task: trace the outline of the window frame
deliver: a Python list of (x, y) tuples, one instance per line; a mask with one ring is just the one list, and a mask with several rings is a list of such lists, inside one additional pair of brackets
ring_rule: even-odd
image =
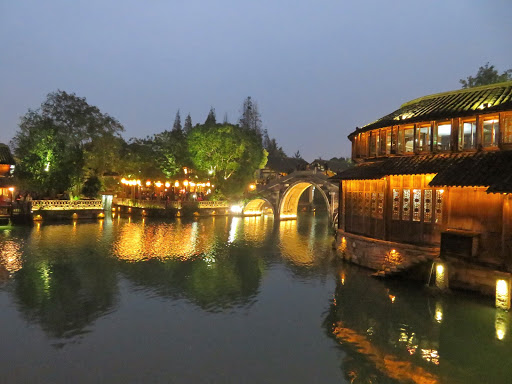
[[(432, 124), (433, 123), (430, 122), (426, 123), (422, 123), (416, 124), (415, 137), (415, 153), (431, 153), (432, 151)], [(429, 130), (428, 139), (427, 150), (423, 150), (424, 146), (419, 147), (419, 139), (420, 133), (422, 128), (428, 128)]]
[[(438, 153), (445, 153), (453, 151), (452, 145), (453, 129), (454, 125), (452, 119), (447, 119), (449, 120), (444, 119), (444, 120), (435, 121), (434, 128), (432, 143), (433, 148), (433, 152)], [(448, 149), (444, 149), (440, 147), (439, 140), (439, 135), (438, 131), (440, 126), (444, 126), (445, 125), (450, 125), (450, 132), (448, 145)]]
[[(458, 147), (459, 151), (476, 151), (478, 147), (478, 120), (476, 116), (475, 117), (465, 118), (461, 118), (459, 124)], [(465, 143), (464, 138), (464, 124), (468, 123), (474, 123), (473, 141), (472, 145), (468, 148), (464, 148)]]
[[(498, 149), (500, 145), (501, 140), (500, 139), (501, 134), (500, 127), (500, 120), (499, 115), (483, 115), (480, 117), (481, 123), (481, 142), (482, 148), (489, 150)], [(486, 145), (485, 140), (485, 134), (484, 130), (485, 122), (492, 120), (493, 122), (492, 135), (493, 141), (490, 145)], [(497, 124), (497, 129), (496, 131), (495, 124)]]

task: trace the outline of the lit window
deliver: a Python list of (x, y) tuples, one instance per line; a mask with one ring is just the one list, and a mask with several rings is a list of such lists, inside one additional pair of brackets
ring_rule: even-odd
[(383, 129), (381, 130), (380, 131), (380, 144), (379, 153), (380, 155), (384, 155), (388, 154), (386, 151), (386, 138), (387, 130)]
[(412, 153), (414, 150), (414, 128), (407, 128), (405, 129), (404, 130), (404, 149), (405, 153)]
[(496, 119), (490, 119), (484, 120), (483, 125), (483, 147), (495, 147), (498, 145), (499, 131), (499, 119), (495, 118)]
[(376, 131), (372, 131), (370, 135), (370, 156), (375, 156), (377, 155), (377, 151), (379, 147), (379, 132), (378, 130)]
[(436, 149), (439, 151), (449, 151), (450, 149), (451, 133), (451, 124), (449, 123), (442, 123), (437, 126), (436, 138), (435, 143), (436, 141)]
[(469, 149), (476, 148), (476, 121), (466, 121), (461, 124), (459, 138), (460, 144), (459, 148), (465, 150)]
[(422, 126), (418, 127), (416, 132), (417, 132), (416, 142), (417, 150), (421, 152), (429, 152), (430, 150), (431, 125), (427, 125), (429, 126)]
[(409, 128), (411, 127), (404, 128), (400, 127), (398, 131), (398, 137), (397, 141), (398, 145), (398, 153), (412, 153), (413, 151), (414, 145), (413, 147), (414, 139), (414, 128)]

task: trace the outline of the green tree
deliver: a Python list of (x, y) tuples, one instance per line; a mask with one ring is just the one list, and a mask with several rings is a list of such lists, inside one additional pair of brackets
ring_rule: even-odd
[(173, 128), (172, 132), (166, 131), (154, 136), (154, 148), (155, 154), (154, 156), (157, 161), (157, 165), (166, 177), (169, 178), (179, 173), (182, 168), (189, 165), (187, 144), (185, 135), (181, 129)]
[(266, 163), (267, 155), (261, 145), (261, 141), (256, 133), (231, 124), (220, 124), (212, 126), (203, 125), (194, 127), (188, 137), (188, 145), (189, 153), (196, 169), (203, 172), (213, 174), (218, 187), (229, 193), (236, 193), (245, 188), (245, 183), (253, 177), (256, 170), (262, 168)]
[(160, 156), (159, 158), (156, 148), (157, 148), (154, 137), (147, 137), (143, 139), (138, 139), (134, 138), (130, 139), (123, 149), (122, 154), (122, 173), (125, 177), (140, 179), (156, 179), (163, 178), (164, 174), (159, 165)]
[(215, 109), (212, 107), (211, 107), (207, 117), (204, 124), (206, 126), (214, 126), (216, 123), (216, 116)]
[(263, 146), (268, 153), (268, 157), (269, 156), (276, 158), (287, 158), (287, 156), (282, 147), (278, 146), (277, 142), (274, 138), (270, 139), (267, 130), (264, 130), (263, 135)]
[(512, 80), (512, 69), (506, 70), (500, 75), (497, 69), (495, 69), (494, 65), (489, 65), (489, 61), (483, 66), (479, 67), (479, 69), (475, 77), (470, 76), (465, 79), (460, 79), (459, 81), (463, 88), (470, 88), (479, 86), (492, 84)]
[(184, 133), (187, 134), (191, 131), (193, 126), (192, 125), (192, 121), (191, 116), (189, 113), (185, 119), (184, 126)]
[[(93, 160), (95, 156), (87, 156), (87, 152), (93, 152), (95, 147), (100, 147), (99, 142), (117, 137), (123, 129), (122, 125), (114, 118), (101, 112), (97, 107), (89, 105), (86, 99), (60, 90), (48, 94), (46, 99), (38, 110), (29, 110), (21, 119), (19, 129), (11, 143), (18, 163), (15, 173), (23, 187), (41, 193), (52, 194), (72, 189), (78, 192), (81, 190), (81, 185), (87, 176), (87, 170), (95, 166), (87, 163)], [(103, 146), (101, 151), (112, 150), (113, 146)]]
[(180, 111), (178, 110), (176, 114), (175, 119), (172, 130), (175, 131), (180, 131), (181, 133), (182, 129), (181, 120)]
[(92, 198), (96, 198), (101, 190), (102, 186), (101, 180), (96, 175), (92, 175), (86, 180), (82, 189), (82, 194), (87, 197)]
[(254, 131), (256, 133), (262, 138), (262, 130), (261, 126), (262, 124), (261, 117), (259, 113), (257, 103), (253, 102), (251, 97), (248, 96), (243, 103), (241, 116), (239, 120), (239, 124), (242, 128)]

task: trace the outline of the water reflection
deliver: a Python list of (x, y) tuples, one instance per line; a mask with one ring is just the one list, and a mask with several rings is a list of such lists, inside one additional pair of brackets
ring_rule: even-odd
[(0, 242), (0, 280), (6, 280), (15, 272), (22, 268), (21, 257), (21, 244), (14, 240), (7, 239), (7, 240)]
[(326, 273), (330, 267), (330, 263), (334, 255), (331, 248), (332, 239), (330, 229), (326, 215), (318, 215), (318, 220), (315, 216), (309, 215), (299, 215), (299, 220), (290, 220), (280, 221), (278, 225), (277, 232), (279, 243), (280, 256), (292, 266), (294, 272), (301, 275), (322, 274)]
[[(178, 369), (206, 349), (205, 342), (219, 343), (218, 351), (225, 354), (226, 364), (217, 355), (212, 358), (214, 369), (231, 372), (233, 360), (256, 362), (265, 367), (275, 361), (286, 361), (285, 366), (302, 365), (311, 358), (308, 351), (321, 357), (314, 364), (328, 369), (327, 361), (335, 354), (334, 369), (340, 374), (336, 361), (341, 361), (341, 371), (349, 383), (507, 383), (511, 377), (506, 368), (512, 349), (509, 312), (496, 310), (491, 303), (454, 295), (431, 295), (420, 287), (400, 282), (374, 280), (367, 271), (349, 265), (333, 266), (328, 222), (304, 215), (296, 221), (273, 222), (272, 218), (258, 217), (239, 218), (215, 217), (198, 220), (164, 222), (152, 219), (106, 219), (91, 223), (34, 226), (0, 233), (1, 298), (7, 298), (17, 310), (4, 323), (19, 323), (20, 314), (25, 323), (37, 325), (57, 345), (95, 340), (88, 332), (119, 329), (118, 339), (106, 337), (105, 345), (121, 341), (139, 357), (147, 351), (132, 343), (124, 331), (141, 324), (150, 324), (143, 335), (152, 340), (151, 347), (161, 342), (162, 350), (151, 350), (154, 356), (170, 353), (179, 356), (190, 353), (171, 368)], [(324, 320), (324, 337), (318, 338), (319, 318)], [(230, 343), (235, 339), (233, 328), (242, 335), (236, 348)], [(180, 328), (182, 319), (195, 335), (188, 334)], [(153, 324), (161, 324), (159, 329), (150, 335)], [(173, 346), (178, 333), (181, 347)], [(196, 348), (193, 352), (186, 350), (189, 342)], [(69, 348), (70, 357), (82, 359)], [(324, 342), (326, 349), (314, 350)], [(168, 340), (160, 336), (165, 329)], [(4, 346), (12, 350), (16, 343)]]
[(112, 260), (104, 257), (107, 248), (102, 241), (102, 235), (96, 232), (98, 223), (90, 224), (42, 226), (37, 224), (31, 232), (13, 239), (14, 244), (10, 241), (1, 241), (2, 260), (7, 260), (6, 265), (10, 272), (15, 272), (6, 288), (11, 293), (20, 312), (28, 321), (37, 323), (51, 337), (66, 340), (84, 334), (96, 319), (115, 308), (118, 294), (116, 272)]
[(263, 218), (248, 220), (236, 217), (230, 218), (214, 218), (191, 222), (183, 222), (179, 220), (168, 225), (159, 222), (143, 225), (132, 222), (121, 226), (118, 239), (114, 247), (114, 253), (121, 261), (144, 261), (137, 263), (121, 263), (119, 267), (125, 277), (141, 289), (161, 297), (178, 298), (185, 298), (207, 311), (218, 312), (229, 308), (245, 306), (250, 304), (257, 292), (264, 269), (264, 262), (262, 258), (246, 252), (238, 252), (236, 248), (231, 250), (225, 244), (250, 243), (253, 247), (262, 243), (268, 234), (268, 226)]
[(422, 288), (401, 283), (385, 282), (367, 278), (362, 271), (346, 265), (337, 272), (338, 280), (336, 290), (325, 325), (328, 332), (348, 355), (344, 361), (343, 368), (348, 378), (356, 382), (372, 382), (378, 378), (390, 378), (400, 382), (423, 383), (480, 383), (485, 382), (506, 383), (509, 379), (501, 367), (509, 363), (506, 356), (512, 351), (512, 346), (506, 339), (511, 313), (494, 309), (491, 304), (483, 306), (473, 298), (467, 299), (445, 295), (441, 296), (432, 296)]

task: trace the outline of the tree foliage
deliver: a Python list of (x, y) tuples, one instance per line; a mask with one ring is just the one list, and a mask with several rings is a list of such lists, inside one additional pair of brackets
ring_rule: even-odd
[(255, 132), (244, 129), (236, 125), (226, 124), (207, 125), (195, 126), (188, 136), (188, 149), (195, 168), (200, 171), (213, 175), (219, 187), (225, 191), (234, 192), (237, 188), (244, 188), (246, 182), (252, 178), (256, 170), (262, 168), (266, 163), (267, 154), (262, 147), (259, 137)]
[(46, 99), (38, 110), (29, 110), (21, 119), (19, 129), (11, 143), (18, 163), (15, 174), (24, 188), (47, 194), (53, 194), (67, 190), (74, 189), (79, 192), (81, 184), (89, 174), (104, 171), (106, 167), (115, 163), (117, 145), (111, 145), (114, 139), (120, 139), (119, 133), (124, 130), (122, 126), (115, 118), (101, 112), (97, 107), (89, 105), (85, 98), (78, 97), (74, 94), (59, 90), (48, 94)]
[(214, 126), (216, 123), (216, 117), (215, 108), (211, 107), (207, 117), (204, 124), (206, 126)]
[(268, 153), (268, 155), (275, 158), (279, 158), (283, 159), (288, 157), (284, 151), (282, 147), (278, 146), (276, 139), (274, 138), (271, 139), (268, 134), (267, 130), (264, 130), (263, 137), (263, 146)]
[(193, 126), (192, 125), (192, 121), (191, 116), (189, 113), (185, 119), (184, 125), (183, 129), (185, 134), (187, 134), (191, 131)]
[(179, 109), (176, 114), (175, 119), (172, 130), (175, 131), (182, 131), (181, 118)]
[(459, 81), (463, 88), (470, 88), (479, 86), (492, 84), (512, 80), (512, 69), (507, 70), (500, 74), (497, 69), (495, 69), (494, 65), (489, 65), (489, 61), (483, 66), (479, 67), (479, 69), (475, 77), (469, 76), (465, 79), (460, 79)]
[(261, 117), (259, 113), (257, 103), (253, 102), (251, 97), (249, 95), (244, 101), (242, 108), (242, 113), (239, 122), (239, 126), (250, 131), (254, 131), (261, 138), (263, 134), (262, 129), (262, 124)]

